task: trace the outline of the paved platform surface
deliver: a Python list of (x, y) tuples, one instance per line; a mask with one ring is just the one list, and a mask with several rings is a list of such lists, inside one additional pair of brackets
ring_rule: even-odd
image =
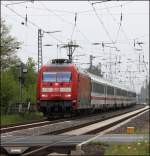
[(150, 136), (147, 134), (148, 135), (144, 134), (105, 134), (105, 135), (97, 137), (97, 138), (92, 141), (110, 142), (108, 143), (113, 142), (117, 142), (121, 143), (130, 142), (145, 141), (145, 140), (149, 141), (150, 140)]
[[(1, 137), (1, 146), (29, 146), (27, 147), (34, 146), (39, 146), (52, 145), (59, 146), (66, 145), (70, 146), (79, 144), (88, 140), (96, 136), (97, 135), (76, 135), (78, 136), (72, 135), (44, 135), (40, 136), (19, 136), (15, 136)], [(114, 142), (118, 142), (122, 143), (129, 142), (143, 141), (147, 140), (148, 141), (150, 140), (149, 135), (139, 134), (107, 134), (105, 135), (96, 137), (93, 141), (110, 142), (108, 143)]]
[(2, 137), (1, 140), (1, 146), (29, 146), (38, 146), (53, 145), (57, 146), (68, 145), (76, 145), (85, 141), (95, 136), (93, 135), (85, 135), (77, 136), (71, 135), (73, 136), (67, 135), (43, 135), (41, 136), (21, 136), (14, 136)]

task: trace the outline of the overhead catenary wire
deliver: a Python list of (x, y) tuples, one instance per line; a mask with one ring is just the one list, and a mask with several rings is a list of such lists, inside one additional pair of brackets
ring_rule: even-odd
[[(65, 19), (61, 16), (57, 14), (51, 9), (50, 10), (47, 6), (46, 7), (44, 3), (40, 3), (43, 7), (45, 9), (49, 12), (51, 13), (60, 19), (61, 21), (66, 23), (70, 25), (74, 25), (75, 24)], [(82, 31), (81, 33), (81, 31), (76, 24), (76, 28), (78, 31), (83, 37), (83, 38), (91, 44), (92, 43), (86, 36)]]
[[(25, 18), (17, 12), (11, 8), (2, 3), (2, 5), (8, 9), (19, 17), (25, 20)], [(41, 29), (44, 31), (46, 31), (42, 29), (40, 26), (29, 20), (28, 19), (28, 23), (29, 23), (33, 26), (39, 29)], [(54, 39), (61, 43), (65, 43), (63, 42), (57, 38), (53, 36), (49, 33), (47, 34), (52, 37)]]
[(75, 16), (73, 29), (71, 36), (71, 40), (72, 40), (73, 36), (76, 26), (77, 17), (77, 13), (75, 13)]
[[(123, 27), (121, 27), (122, 14), (121, 14), (121, 16), (120, 16), (120, 23), (117, 22), (116, 18), (111, 14), (110, 10), (106, 7), (107, 11), (111, 16), (114, 21), (115, 22), (119, 25), (119, 28), (118, 31), (120, 31), (121, 30), (125, 37), (129, 46), (131, 46), (132, 49), (133, 49), (132, 45), (130, 45), (130, 43), (129, 41), (130, 39), (127, 36), (124, 30), (123, 30)], [(117, 42), (117, 38), (116, 38), (116, 42)], [(143, 36), (140, 36), (143, 37)], [(106, 5), (105, 5), (106, 6)], [(121, 13), (122, 13), (122, 12)]]
[[(63, 13), (70, 14), (74, 15), (74, 11), (63, 10), (55, 9), (50, 9), (53, 11), (59, 13)], [(119, 5), (105, 8), (107, 7), (104, 8), (98, 9), (97, 10), (97, 11), (106, 10), (107, 8), (111, 8), (124, 6), (126, 5), (123, 4)], [(47, 11), (43, 8), (39, 7), (34, 7), (28, 6), (29, 9), (34, 9), (43, 11)], [(139, 14), (148, 14), (148, 11), (147, 13), (145, 12), (141, 13), (143, 12), (137, 12), (133, 13), (127, 12), (129, 13), (123, 13), (126, 14), (131, 15), (129, 14), (133, 15), (136, 14), (134, 15)], [(83, 12), (87, 13), (85, 12), (89, 13), (94, 11), (92, 10), (88, 10), (90, 11), (78, 11), (78, 15), (81, 15), (85, 13)], [(47, 15), (31, 15), (34, 16), (49, 16)], [(117, 15), (121, 13), (111, 13)], [(22, 4), (20, 4), (20, 6), (25, 6)], [(132, 3), (130, 2), (132, 1), (128, 2), (128, 3)], [(104, 15), (106, 14), (102, 14), (100, 15)], [(88, 13), (87, 15), (89, 15)]]
[[(93, 9), (93, 11), (94, 11), (96, 16), (98, 20), (102, 26), (105, 32), (109, 39), (112, 43), (113, 44), (115, 45), (115, 43), (112, 38), (108, 31), (107, 30), (103, 22), (99, 16), (95, 8), (91, 3), (89, 0), (89, 2), (90, 4)], [(117, 48), (116, 47), (116, 49), (117, 49)]]
[[(124, 6), (130, 3), (133, 3), (131, 1), (129, 2), (127, 2), (123, 4), (119, 5), (117, 5), (109, 7), (110, 8), (114, 8), (122, 6), (120, 5)], [(82, 14), (86, 13), (93, 12), (93, 10), (84, 10), (86, 11), (82, 11), (78, 12), (78, 14)], [(98, 10), (103, 10), (107, 9), (106, 6), (105, 8), (97, 9)]]
[[(121, 11), (120, 20), (119, 27), (116, 35), (115, 42), (117, 42), (119, 35), (120, 30), (122, 25), (122, 16), (123, 16)], [(122, 6), (121, 7), (122, 9)]]
[[(129, 40), (129, 39), (124, 30), (123, 31), (123, 27), (121, 27), (120, 23), (118, 23), (116, 18), (113, 16), (108, 7), (106, 7), (106, 9), (107, 11), (111, 16), (114, 22), (117, 23), (118, 27), (119, 25), (118, 33), (119, 33), (120, 29), (121, 30), (124, 36), (128, 42), (129, 46), (131, 46)], [(122, 22), (122, 15), (120, 18), (120, 22)], [(106, 4), (104, 5), (106, 6)], [(121, 6), (122, 8), (122, 5)], [(119, 34), (118, 34), (118, 35), (119, 35)]]
[(12, 5), (19, 4), (26, 3), (26, 1), (21, 1), (23, 2), (16, 2), (12, 3), (14, 2), (6, 4), (8, 7), (8, 5)]

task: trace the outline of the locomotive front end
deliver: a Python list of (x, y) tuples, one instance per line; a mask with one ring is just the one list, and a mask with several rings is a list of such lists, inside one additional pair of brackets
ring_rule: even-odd
[(71, 66), (66, 65), (68, 66), (60, 65), (54, 65), (47, 67), (46, 67), (41, 70), (39, 81), (38, 92), (39, 92), (38, 97), (40, 111), (42, 111), (43, 112), (45, 116), (51, 116), (54, 114), (64, 114), (71, 113), (76, 107), (76, 103), (75, 87), (73, 83), (75, 78), (74, 73)]

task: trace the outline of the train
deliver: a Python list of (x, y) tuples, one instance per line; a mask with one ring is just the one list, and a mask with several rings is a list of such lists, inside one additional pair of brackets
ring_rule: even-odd
[(124, 87), (115, 84), (101, 77), (100, 77), (78, 67), (67, 59), (54, 59), (48, 64), (42, 66), (38, 74), (37, 83), (37, 106), (39, 111), (43, 112), (44, 116), (49, 117), (54, 115), (77, 114), (85, 112), (104, 111), (112, 109), (116, 110), (117, 109), (132, 106), (136, 104), (136, 93)]

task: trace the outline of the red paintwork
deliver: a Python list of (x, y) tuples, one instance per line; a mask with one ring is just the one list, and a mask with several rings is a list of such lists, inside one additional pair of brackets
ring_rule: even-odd
[(88, 105), (91, 106), (91, 78), (89, 76), (79, 73), (78, 80), (79, 78), (78, 85), (78, 93), (77, 97), (79, 105), (85, 105), (85, 103), (87, 107)]
[[(79, 76), (79, 72), (76, 67), (76, 66), (72, 64), (61, 65), (55, 65), (51, 64), (53, 65), (43, 66), (39, 72), (38, 76), (37, 91), (37, 101), (48, 100), (52, 100), (68, 100), (72, 101), (72, 109), (74, 110), (78, 109), (79, 104), (78, 101), (78, 89), (79, 85), (78, 82)], [(56, 82), (58, 83), (52, 82), (42, 82), (42, 78), (43, 72), (59, 72), (57, 71), (66, 72), (71, 72), (72, 76), (72, 81), (70, 82)], [(46, 97), (43, 97), (40, 95), (45, 93), (41, 93), (41, 91), (42, 87), (46, 88), (47, 87), (51, 87), (56, 90), (52, 92), (46, 92), (45, 94), (49, 95)], [(62, 87), (71, 87), (71, 92), (59, 92), (59, 88)], [(71, 94), (71, 97), (65, 97), (66, 94)], [(88, 95), (87, 93), (88, 98), (90, 97), (90, 91), (85, 91), (89, 93)], [(83, 84), (86, 85), (86, 82)]]

